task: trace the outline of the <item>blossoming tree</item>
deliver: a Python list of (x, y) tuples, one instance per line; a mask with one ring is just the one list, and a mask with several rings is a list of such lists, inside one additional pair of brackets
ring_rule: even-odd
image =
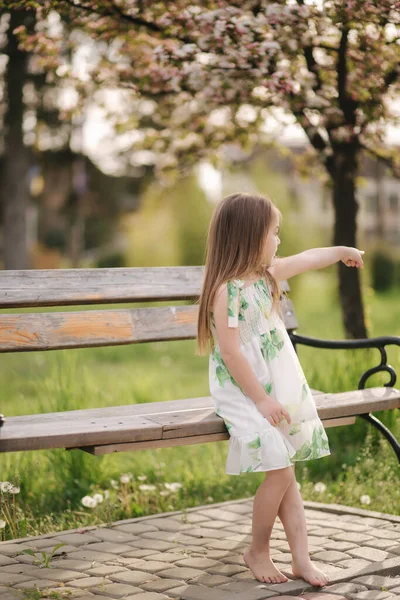
[[(96, 86), (116, 86), (129, 90), (131, 97), (119, 131), (138, 128), (143, 97), (153, 100), (152, 109), (141, 122), (141, 133), (135, 143), (152, 151), (158, 170), (191, 164), (231, 141), (250, 147), (259, 140), (267, 114), (278, 108), (293, 116), (306, 134), (315, 159), (323, 168), (331, 184), (335, 218), (333, 245), (356, 246), (357, 178), (361, 153), (366, 150), (396, 171), (400, 169), (400, 157), (384, 145), (386, 125), (397, 120), (390, 103), (398, 96), (400, 75), (400, 0), (394, 0), (238, 0), (230, 1), (166, 0), (153, 3), (127, 0), (15, 0), (12, 5), (36, 7), (39, 22), (45, 23), (52, 10), (98, 43), (96, 59), (90, 65), (90, 81), (80, 88), (82, 93)], [(71, 59), (78, 38), (65, 40), (44, 24), (33, 37), (19, 31), (24, 46), (37, 52), (43, 65), (58, 76), (74, 77)], [(346, 333), (349, 337), (367, 337), (358, 270), (347, 268), (341, 261), (338, 265), (340, 295)]]

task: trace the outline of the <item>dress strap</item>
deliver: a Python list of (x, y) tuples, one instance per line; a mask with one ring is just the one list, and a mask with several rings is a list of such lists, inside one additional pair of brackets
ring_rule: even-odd
[(239, 323), (240, 297), (240, 290), (243, 288), (245, 281), (237, 278), (227, 282), (228, 300), (228, 327), (238, 327)]

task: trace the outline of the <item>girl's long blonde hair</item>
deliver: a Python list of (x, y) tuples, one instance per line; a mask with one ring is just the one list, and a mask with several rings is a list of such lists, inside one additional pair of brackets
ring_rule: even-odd
[(216, 292), (223, 283), (236, 278), (244, 278), (247, 274), (256, 273), (265, 278), (272, 297), (273, 305), (281, 315), (280, 306), (280, 298), (282, 291), (278, 283), (268, 270), (269, 264), (263, 264), (263, 250), (272, 221), (273, 211), (277, 212), (281, 221), (282, 214), (269, 198), (245, 193), (237, 193), (225, 197), (217, 204), (210, 222), (207, 239), (204, 276), (202, 288), (199, 300), (199, 306), (197, 326), (197, 344), (196, 355), (205, 355), (214, 348), (214, 341), (210, 325), (211, 313)]

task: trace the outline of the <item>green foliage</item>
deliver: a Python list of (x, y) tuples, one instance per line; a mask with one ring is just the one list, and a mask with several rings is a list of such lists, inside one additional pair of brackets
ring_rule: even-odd
[(393, 257), (386, 250), (378, 249), (371, 253), (370, 252), (371, 271), (372, 281), (371, 283), (374, 290), (382, 292), (388, 290), (395, 284), (397, 272), (399, 265)]

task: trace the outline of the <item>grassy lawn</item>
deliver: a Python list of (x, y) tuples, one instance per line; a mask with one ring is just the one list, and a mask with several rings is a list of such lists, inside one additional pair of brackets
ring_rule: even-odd
[[(265, 475), (260, 473), (231, 476), (225, 473), (227, 441), (208, 444), (133, 452), (97, 457), (78, 451), (62, 450), (0, 454), (0, 479), (20, 487), (19, 494), (0, 493), (1, 517), (7, 524), (0, 532), (4, 539), (44, 533), (210, 503), (252, 496)], [(208, 394), (208, 357), (195, 357), (195, 340), (175, 342), (163, 342), (116, 347), (3, 355), (0, 368), (1, 412), (14, 415), (177, 399)], [(399, 467), (393, 451), (381, 435), (360, 418), (353, 426), (327, 429), (332, 455), (319, 460), (297, 463), (296, 473), (304, 499), (343, 504), (400, 515)], [(344, 337), (333, 271), (327, 270), (300, 275), (293, 283), (291, 294), (299, 323), (299, 334), (339, 340)], [(298, 347), (299, 357), (311, 387), (334, 392), (357, 388), (359, 378), (366, 369), (379, 363), (380, 356), (378, 350), (334, 351)], [(379, 295), (366, 286), (364, 296), (369, 336), (400, 335), (400, 314), (399, 289)], [(376, 415), (400, 438), (399, 410)], [(400, 350), (394, 346), (388, 349), (388, 361), (400, 374)], [(91, 509), (81, 504), (82, 497), (100, 493), (104, 499)], [(383, 385), (388, 379), (388, 374), (379, 374), (367, 381), (367, 386)]]

